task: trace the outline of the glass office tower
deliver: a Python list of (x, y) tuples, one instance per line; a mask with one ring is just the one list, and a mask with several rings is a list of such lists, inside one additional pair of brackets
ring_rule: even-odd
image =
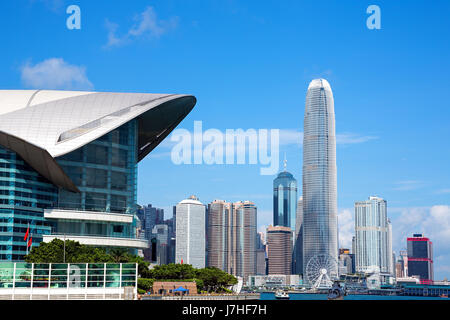
[(284, 171), (280, 172), (274, 180), (273, 183), (273, 222), (274, 226), (280, 226), (289, 227), (293, 230), (295, 230), (295, 224), (297, 204), (297, 181), (292, 174), (286, 171), (286, 165)]
[(433, 284), (434, 277), (433, 270), (433, 254), (432, 243), (429, 238), (425, 237), (421, 234), (414, 234), (413, 237), (407, 237), (407, 275), (411, 277), (414, 276), (418, 276), (421, 284)]
[(34, 170), (17, 154), (3, 147), (0, 147), (0, 260), (20, 261), (26, 253), (28, 241), (24, 240), (24, 235), (29, 227), (32, 245), (39, 244), (43, 239), (43, 234), (50, 234), (51, 228), (48, 222), (44, 220), (44, 209), (57, 205), (57, 188), (46, 179), (41, 176)]
[(309, 85), (306, 98), (304, 121), (303, 156), (303, 265), (305, 270), (309, 260), (318, 255), (326, 255), (337, 261), (338, 255), (337, 212), (337, 186), (335, 121), (333, 93), (329, 84), (325, 79), (314, 79)]

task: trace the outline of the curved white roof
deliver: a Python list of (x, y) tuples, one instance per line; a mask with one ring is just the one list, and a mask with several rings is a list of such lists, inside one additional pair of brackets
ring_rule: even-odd
[(308, 90), (314, 88), (324, 88), (331, 91), (331, 87), (328, 81), (325, 79), (319, 78), (321, 79), (313, 79), (310, 83), (308, 87)]
[[(161, 142), (192, 109), (196, 102), (195, 97), (188, 95), (94, 92), (61, 91), (43, 90), (0, 90), (0, 144), (15, 151), (25, 159), (32, 167), (57, 185), (68, 187), (67, 183), (61, 183), (51, 178), (52, 172), (45, 172), (45, 165), (38, 169), (41, 159), (35, 159), (38, 155), (30, 156), (25, 149), (32, 149), (40, 154), (39, 158), (45, 158), (48, 165), (48, 155), (52, 158), (64, 155), (98, 138), (133, 119), (138, 118), (138, 157), (139, 161)], [(72, 182), (71, 186), (67, 189), (74, 189)]]
[(191, 196), (187, 199), (185, 199), (179, 202), (179, 204), (190, 204), (199, 205), (203, 205), (198, 199), (198, 198), (194, 196)]

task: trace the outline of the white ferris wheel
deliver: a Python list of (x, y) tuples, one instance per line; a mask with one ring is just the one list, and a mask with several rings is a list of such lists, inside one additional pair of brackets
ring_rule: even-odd
[(332, 256), (325, 254), (320, 254), (312, 257), (308, 262), (306, 268), (306, 279), (309, 285), (311, 285), (312, 289), (327, 289), (332, 287), (333, 281), (338, 279), (338, 264), (336, 260)]

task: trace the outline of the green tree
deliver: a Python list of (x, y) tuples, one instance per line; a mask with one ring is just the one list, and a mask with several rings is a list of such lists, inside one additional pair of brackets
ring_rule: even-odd
[(30, 253), (25, 257), (25, 261), (31, 263), (63, 263), (65, 259), (65, 263), (100, 263), (113, 262), (112, 258), (104, 249), (83, 245), (76, 241), (68, 240), (65, 241), (65, 251), (64, 248), (64, 241), (59, 239), (55, 239), (48, 243), (43, 242), (42, 241), (38, 247), (33, 247)]
[(196, 274), (196, 269), (191, 266), (193, 265), (185, 264), (176, 264), (172, 263), (167, 265), (156, 266), (149, 271), (148, 277), (155, 279), (181, 279), (179, 280), (187, 279), (191, 279), (195, 278)]
[(196, 274), (196, 279), (202, 280), (203, 284), (203, 289), (209, 292), (219, 292), (226, 291), (226, 287), (237, 283), (237, 278), (215, 267), (207, 267), (202, 269), (197, 269)]

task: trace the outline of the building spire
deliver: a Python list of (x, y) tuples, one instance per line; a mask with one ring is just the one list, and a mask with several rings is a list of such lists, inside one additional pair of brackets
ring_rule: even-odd
[(286, 170), (287, 166), (286, 153), (284, 153), (284, 159), (283, 164), (284, 168), (284, 172), (288, 171)]

